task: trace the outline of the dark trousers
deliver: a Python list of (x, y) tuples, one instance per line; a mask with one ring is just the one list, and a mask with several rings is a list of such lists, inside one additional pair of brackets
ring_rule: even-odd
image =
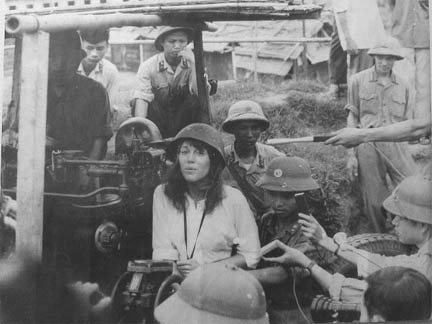
[(332, 34), (330, 54), (329, 63), (329, 76), (330, 84), (342, 84), (347, 83), (347, 53), (343, 49), (340, 43), (338, 33), (335, 25), (335, 29)]
[(200, 122), (200, 106), (198, 96), (190, 94), (188, 89), (183, 88), (176, 91), (173, 91), (169, 89), (153, 89), (156, 98), (149, 104), (148, 113), (148, 118), (157, 125), (163, 138), (174, 137), (181, 129), (190, 124)]

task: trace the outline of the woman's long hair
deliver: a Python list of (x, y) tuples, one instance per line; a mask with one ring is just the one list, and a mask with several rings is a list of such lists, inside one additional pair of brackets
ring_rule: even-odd
[[(186, 141), (199, 150), (206, 150), (210, 159), (210, 167), (209, 172), (206, 176), (207, 180), (205, 200), (205, 207), (206, 213), (211, 213), (222, 201), (224, 197), (223, 182), (221, 178), (221, 174), (223, 169), (223, 160), (219, 153), (212, 147), (200, 141), (192, 139), (185, 139), (178, 144), (177, 149), (177, 156), (178, 156), (178, 151), (182, 144)], [(184, 178), (181, 172), (178, 157), (177, 157), (174, 165), (172, 169), (170, 170), (164, 192), (177, 210), (184, 211), (186, 200), (186, 194), (188, 191), (187, 182)]]

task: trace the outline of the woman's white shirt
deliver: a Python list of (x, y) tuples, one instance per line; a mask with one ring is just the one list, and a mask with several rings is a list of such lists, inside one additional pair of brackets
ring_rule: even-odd
[(186, 206), (188, 249), (187, 254), (184, 233), (184, 213), (175, 208), (164, 192), (165, 185), (159, 185), (154, 192), (153, 205), (153, 260), (186, 260), (191, 254), (196, 241), (195, 251), (193, 257), (199, 264), (206, 264), (231, 257), (232, 245), (237, 245), (237, 252), (244, 257), (248, 267), (255, 268), (260, 258), (260, 245), (257, 226), (246, 199), (240, 191), (229, 186), (223, 186), (224, 197), (221, 203), (210, 213), (206, 213), (199, 235), (197, 236), (204, 208), (204, 200), (196, 202), (188, 195)]

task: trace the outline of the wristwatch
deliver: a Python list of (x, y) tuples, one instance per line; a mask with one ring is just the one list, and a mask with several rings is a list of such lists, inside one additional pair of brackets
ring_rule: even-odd
[(314, 263), (313, 259), (306, 267), (305, 269), (308, 270), (310, 276), (311, 274), (312, 276), (312, 268), (316, 265), (317, 265), (315, 261)]

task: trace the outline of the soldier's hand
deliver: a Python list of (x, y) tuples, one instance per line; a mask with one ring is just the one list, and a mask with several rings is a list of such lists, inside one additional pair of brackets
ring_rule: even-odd
[(186, 47), (181, 51), (179, 52), (179, 56), (183, 57), (187, 62), (191, 64), (195, 64), (195, 57), (193, 52), (190, 48)]
[(355, 155), (350, 155), (348, 159), (346, 168), (347, 168), (348, 177), (350, 181), (355, 181), (358, 176), (358, 160)]
[(355, 128), (351, 127), (347, 127), (336, 131), (334, 136), (325, 141), (324, 144), (329, 145), (337, 146), (338, 145), (342, 145), (347, 148), (351, 148), (357, 146), (365, 141), (366, 135), (365, 137), (364, 129)]
[(102, 323), (108, 321), (110, 316), (111, 308), (111, 298), (106, 296), (101, 292), (100, 292), (98, 284), (94, 283), (85, 282), (85, 283), (79, 281), (69, 285), (69, 286), (76, 299), (79, 304), (81, 315), (84, 318), (93, 323)]
[(298, 221), (301, 226), (301, 229), (303, 233), (303, 235), (313, 241), (318, 243), (328, 237), (327, 236), (326, 232), (324, 229), (313, 216), (304, 214), (303, 213), (299, 213), (299, 217), (300, 217), (299, 221)]
[(284, 252), (284, 254), (278, 257), (268, 257), (270, 258), (263, 257), (264, 260), (269, 262), (273, 262), (281, 264), (292, 265), (298, 265), (303, 266), (308, 264), (308, 259), (304, 254), (304, 253), (296, 249), (290, 247), (286, 245), (278, 240), (275, 241), (276, 244), (276, 248), (281, 248)]

